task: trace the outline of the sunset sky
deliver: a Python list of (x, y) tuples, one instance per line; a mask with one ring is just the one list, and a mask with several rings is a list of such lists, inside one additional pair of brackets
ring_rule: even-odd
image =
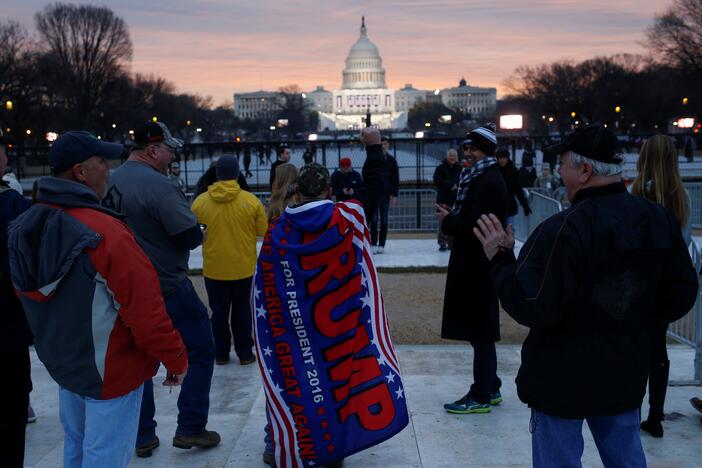
[[(520, 65), (534, 65), (565, 58), (581, 59), (619, 53), (644, 53), (645, 28), (671, 3), (666, 0), (432, 0), (392, 0), (384, 1), (318, 0), (270, 1), (171, 0), (167, 2), (130, 0), (103, 2), (76, 2), (108, 5), (127, 22), (134, 47), (132, 71), (160, 75), (175, 83), (179, 91), (212, 96), (217, 104), (232, 100), (232, 93), (267, 89), (272, 90), (286, 84), (298, 84), (305, 91), (322, 84), (329, 90), (340, 88), (342, 71), (348, 50), (358, 37), (361, 16), (365, 14), (369, 38), (378, 46), (383, 60), (388, 86), (396, 89), (410, 82), (417, 88), (430, 89), (454, 86), (463, 75), (471, 85), (498, 87), (498, 98), (504, 94), (503, 82)], [(34, 31), (34, 13), (42, 9), (48, 2), (33, 0), (3, 0), (0, 6), (0, 19), (14, 19)]]

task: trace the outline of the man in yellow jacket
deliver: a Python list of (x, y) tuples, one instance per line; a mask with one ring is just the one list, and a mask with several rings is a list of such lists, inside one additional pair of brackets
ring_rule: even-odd
[(251, 284), (257, 257), (256, 244), (258, 236), (263, 236), (267, 229), (267, 221), (263, 205), (254, 195), (241, 189), (237, 181), (239, 170), (238, 160), (232, 155), (224, 155), (216, 162), (216, 175), (218, 180), (193, 201), (192, 210), (200, 223), (206, 225), (206, 236), (203, 243), (204, 279), (212, 315), (211, 319), (216, 351), (216, 363), (222, 365), (229, 362), (232, 336), (236, 353), (242, 365), (254, 363), (250, 301)]

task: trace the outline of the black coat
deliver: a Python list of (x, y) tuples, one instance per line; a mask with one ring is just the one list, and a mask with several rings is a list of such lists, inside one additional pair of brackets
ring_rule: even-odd
[(537, 178), (536, 169), (532, 166), (529, 168), (523, 166), (518, 169), (519, 182), (522, 187), (534, 187), (535, 182)]
[(450, 165), (445, 159), (435, 170), (433, 176), (433, 182), (437, 189), (436, 203), (452, 206), (455, 200), (457, 194), (457, 190), (451, 190), (457, 186), (460, 175), (462, 169), (461, 164), (457, 163)]
[(650, 359), (650, 324), (671, 322), (682, 317), (693, 307), (697, 293), (697, 276), (682, 238), (679, 223), (662, 206), (629, 194), (622, 183), (602, 187), (581, 189), (569, 209), (550, 217), (534, 231), (521, 250), (518, 262), (510, 251), (498, 253), (492, 260), (492, 274), (502, 306), (517, 322), (531, 328), (522, 348), (522, 362), (516, 381), (519, 398), (525, 403), (541, 412), (563, 418), (584, 418), (620, 414), (640, 407), (645, 393)]
[[(361, 176), (357, 171), (353, 170), (349, 172), (343, 172), (337, 169), (331, 176), (331, 185), (334, 197), (336, 196), (337, 201), (344, 201), (355, 198), (357, 197), (357, 193), (362, 184), (362, 180)], [(343, 193), (343, 189), (354, 189), (354, 195), (347, 195)]]
[(519, 175), (517, 170), (511, 161), (508, 161), (506, 166), (499, 168), (505, 180), (508, 193), (508, 207), (507, 216), (513, 216), (518, 213), (517, 198), (525, 213), (529, 215), (531, 211), (519, 180)]
[(486, 169), (484, 173), (472, 180), (466, 197), (457, 215), (451, 214), (445, 217), (442, 223), (442, 231), (447, 235), (455, 237), (449, 261), (445, 293), (441, 337), (448, 339), (473, 341), (480, 340), (498, 341), (500, 337), (498, 300), (490, 276), (490, 264), (479, 241), (472, 231), (481, 215), (493, 213), (504, 223), (507, 210), (507, 190), (505, 182), (497, 165), (493, 165)]
[(386, 156), (387, 165), (388, 169), (388, 174), (387, 195), (397, 197), (399, 193), (399, 185), (400, 181), (399, 176), (399, 169), (398, 164), (396, 158), (388, 153)]

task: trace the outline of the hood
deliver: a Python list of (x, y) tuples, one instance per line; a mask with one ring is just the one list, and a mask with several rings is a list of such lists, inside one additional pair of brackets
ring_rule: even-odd
[(281, 221), (288, 223), (296, 230), (307, 232), (317, 232), (327, 228), (330, 223), (335, 204), (330, 200), (316, 200), (293, 207), (286, 208)]
[(240, 186), (236, 180), (225, 180), (216, 182), (208, 187), (208, 193), (214, 201), (222, 203), (229, 202), (237, 198), (241, 190)]
[(87, 248), (95, 248), (101, 240), (100, 235), (62, 210), (42, 204), (37, 204), (14, 220), (8, 228), (8, 251), (12, 281), (15, 287), (28, 298), (41, 302), (47, 301), (60, 286), (60, 282), (69, 270), (78, 256)]
[(101, 211), (114, 217), (121, 219), (121, 215), (109, 209), (102, 206), (100, 200), (94, 191), (85, 185), (80, 183), (55, 177), (43, 177), (38, 180), (37, 202), (74, 208), (89, 208)]

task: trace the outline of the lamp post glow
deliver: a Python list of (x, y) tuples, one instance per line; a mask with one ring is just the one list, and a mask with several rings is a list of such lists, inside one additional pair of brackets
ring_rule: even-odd
[(686, 97), (685, 96), (682, 100), (682, 104), (685, 105), (687, 105), (689, 101), (690, 100)]
[(10, 111), (13, 110), (13, 101), (9, 100), (8, 99), (5, 103), (5, 106), (6, 110)]
[(570, 113), (571, 118), (575, 118), (577, 114), (576, 115), (576, 111), (575, 113), (574, 111)]
[(614, 108), (615, 112), (616, 113), (620, 113), (621, 111), (621, 107), (619, 106), (617, 106)]
[(156, 123), (158, 120), (159, 119), (155, 116), (153, 116), (151, 120), (152, 120), (152, 122)]
[(521, 130), (523, 127), (523, 115), (517, 114), (511, 115), (501, 115), (499, 118), (499, 124), (501, 129), (508, 130)]

